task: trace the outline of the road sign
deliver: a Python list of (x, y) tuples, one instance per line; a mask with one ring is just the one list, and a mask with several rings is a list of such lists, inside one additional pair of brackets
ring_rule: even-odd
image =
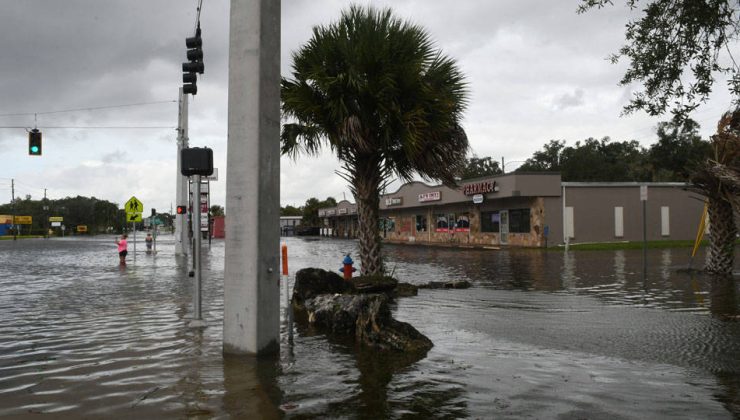
[(153, 218), (152, 220), (152, 224), (155, 225), (163, 225), (163, 221), (161, 219), (157, 218)]
[(78, 225), (77, 228), (77, 232), (87, 232), (87, 226), (85, 225)]
[(52, 216), (50, 217), (49, 218), (49, 222), (61, 222), (63, 221), (63, 217), (59, 216)]
[(14, 220), (15, 222), (15, 224), (32, 224), (32, 216), (15, 216)]
[(127, 213), (142, 213), (144, 209), (143, 204), (142, 202), (138, 200), (135, 196), (133, 196), (126, 202), (125, 207), (126, 214)]
[(126, 220), (128, 222), (142, 222), (142, 213), (127, 213)]

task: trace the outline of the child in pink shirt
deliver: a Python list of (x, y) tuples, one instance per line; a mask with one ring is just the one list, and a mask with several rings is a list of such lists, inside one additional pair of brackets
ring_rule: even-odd
[(123, 233), (120, 240), (116, 239), (116, 243), (118, 246), (118, 251), (121, 265), (125, 265), (126, 264), (125, 260), (127, 255), (127, 235)]

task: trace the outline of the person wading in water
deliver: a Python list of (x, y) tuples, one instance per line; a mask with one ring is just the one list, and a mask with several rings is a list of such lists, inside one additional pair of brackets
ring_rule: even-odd
[(126, 264), (125, 258), (126, 260), (127, 252), (127, 235), (123, 233), (120, 240), (116, 238), (116, 243), (118, 246), (118, 250), (120, 262), (121, 266)]

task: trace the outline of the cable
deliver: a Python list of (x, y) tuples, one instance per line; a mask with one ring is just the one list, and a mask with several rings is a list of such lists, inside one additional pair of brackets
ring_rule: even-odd
[(199, 0), (198, 3), (196, 21), (196, 32), (200, 27), (200, 17), (202, 8), (202, 4), (203, 0)]
[(176, 103), (178, 100), (168, 100), (164, 101), (158, 101), (138, 103), (128, 104), (114, 105), (95, 107), (82, 108), (61, 110), (40, 112), (18, 113), (0, 114), (0, 117), (18, 116), (35, 115), (46, 115), (51, 114), (71, 112), (86, 111), (92, 111), (96, 110), (118, 108), (140, 106), (159, 104), (168, 103)]
[[(39, 126), (35, 128), (44, 129), (174, 129), (178, 127), (170, 126)], [(0, 126), (0, 129), (26, 129), (29, 127), (23, 126)]]

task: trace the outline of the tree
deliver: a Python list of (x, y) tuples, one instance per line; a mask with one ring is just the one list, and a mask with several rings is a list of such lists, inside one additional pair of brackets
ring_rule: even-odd
[(212, 205), (210, 208), (210, 212), (211, 216), (215, 217), (216, 216), (224, 216), (224, 209), (222, 206), (218, 205)]
[(516, 172), (537, 172), (560, 171), (560, 156), (565, 146), (565, 140), (550, 140), (549, 143), (545, 144), (542, 151), (538, 151), (534, 153), (532, 158), (527, 159), (524, 164), (517, 168)]
[[(636, 92), (624, 110), (626, 114), (641, 109), (652, 115), (660, 115), (669, 110), (681, 120), (702, 103), (706, 102), (715, 82), (715, 75), (720, 74), (728, 77), (728, 87), (737, 104), (740, 97), (740, 69), (730, 51), (736, 51), (736, 43), (740, 37), (740, 0), (646, 0), (641, 19), (628, 22), (625, 34), (626, 44), (609, 59), (615, 64), (622, 58), (629, 59), (629, 67), (619, 84), (627, 87), (635, 82), (643, 83), (643, 91)], [(583, 0), (577, 11), (583, 13), (595, 7), (600, 9), (613, 0)], [(641, 0), (625, 0), (630, 9), (636, 9)], [(723, 64), (723, 53), (729, 55), (728, 64)], [(684, 74), (687, 69), (691, 70), (690, 77)]]
[(281, 136), (283, 153), (295, 157), (301, 153), (315, 155), (323, 147), (330, 149), (342, 163), (340, 174), (348, 183), (358, 205), (360, 256), (363, 274), (377, 274), (383, 272), (378, 226), (379, 194), (392, 175), (406, 181), (418, 173), (424, 180), (440, 180), (452, 186), (465, 161), (468, 149), (468, 140), (460, 124), (467, 94), (463, 76), (452, 59), (435, 50), (429, 36), (422, 28), (394, 17), (390, 9), (378, 10), (372, 7), (350, 6), (335, 23), (313, 28), (313, 37), (294, 54), (292, 79), (284, 78), (281, 84), (282, 109), (285, 117), (296, 122), (284, 124)]
[(699, 124), (690, 118), (683, 121), (677, 121), (659, 122), (657, 129), (658, 141), (649, 148), (648, 156), (653, 181), (687, 181), (696, 165), (710, 157), (711, 153), (711, 146), (709, 142), (702, 140), (699, 134)]
[(281, 207), (280, 215), (283, 216), (302, 216), (303, 214), (303, 209), (300, 207), (295, 207), (291, 205), (288, 205), (284, 207)]
[(319, 201), (317, 198), (313, 197), (308, 199), (303, 207), (302, 219), (301, 224), (308, 227), (316, 227), (321, 226), (321, 220), (318, 215), (319, 208), (334, 207), (338, 204), (332, 196), (323, 201)]
[(502, 173), (499, 162), (495, 161), (490, 157), (479, 158), (474, 155), (472, 157), (467, 159), (465, 166), (460, 174), (460, 179), (466, 179), (497, 175)]
[(719, 121), (717, 134), (712, 137), (713, 156), (702, 163), (698, 170), (694, 172), (691, 179), (694, 190), (707, 197), (711, 236), (709, 255), (706, 269), (710, 272), (730, 276), (732, 275), (734, 264), (735, 242), (738, 232), (733, 213), (740, 212), (740, 106), (732, 112), (726, 113)]

